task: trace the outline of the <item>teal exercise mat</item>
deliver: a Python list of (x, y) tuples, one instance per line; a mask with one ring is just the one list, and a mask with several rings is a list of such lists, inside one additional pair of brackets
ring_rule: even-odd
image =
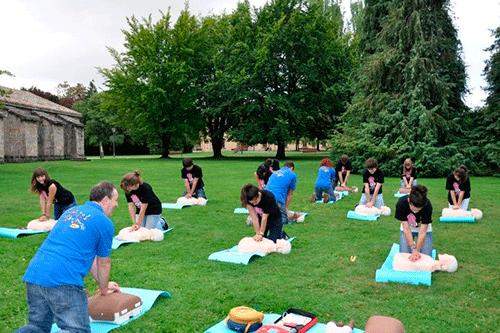
[[(135, 243), (141, 243), (138, 241), (133, 241), (121, 240), (117, 239), (117, 237), (116, 235), (113, 239), (112, 244), (112, 249), (114, 250), (118, 249), (121, 245)], [(173, 230), (173, 227), (163, 231), (164, 234), (168, 233)]]
[(400, 193), (399, 191), (394, 193), (394, 197), (400, 198), (401, 197), (407, 196), (410, 194), (406, 193)]
[[(382, 266), (376, 272), (375, 277), (375, 281), (383, 283), (386, 282), (391, 282), (405, 284), (421, 285), (425, 285), (430, 286), (432, 281), (431, 282), (432, 272), (414, 271), (397, 271), (392, 268), (393, 264), (393, 260), (396, 253), (398, 253), (400, 248), (399, 245), (394, 243), (390, 251), (388, 256)], [(436, 257), (436, 252), (435, 248), (432, 252), (432, 258), (435, 259)]]
[[(229, 249), (224, 250), (213, 253), (207, 258), (210, 260), (238, 264), (248, 265), (252, 258), (257, 257), (263, 257), (268, 254), (262, 252), (244, 253), (238, 251), (238, 246), (236, 245)], [(289, 242), (291, 242), (296, 238), (294, 237), (288, 239)]]
[[(236, 331), (233, 331), (228, 328), (225, 320), (221, 321), (204, 332), (205, 333), (233, 333)], [(326, 333), (326, 324), (318, 323), (308, 330), (308, 333)], [(273, 324), (280, 316), (279, 314), (265, 314), (263, 322), (264, 325), (269, 324)], [(352, 333), (364, 333), (364, 331), (356, 328), (354, 328)]]
[(15, 239), (21, 237), (35, 234), (48, 233), (48, 231), (35, 230), (29, 229), (14, 228), (0, 227), (0, 237), (3, 238)]
[[(134, 295), (140, 297), (143, 303), (142, 306), (142, 310), (140, 314), (119, 325), (111, 323), (101, 322), (91, 322), (90, 326), (92, 333), (106, 333), (112, 330), (122, 326), (126, 325), (130, 322), (140, 317), (151, 309), (155, 302), (159, 297), (163, 297), (170, 298), (171, 294), (167, 291), (153, 290), (134, 288), (120, 288), (122, 292)], [(53, 324), (51, 331), (51, 333), (61, 332), (60, 331), (56, 324)]]
[(445, 217), (441, 216), (439, 219), (440, 222), (445, 223), (476, 223), (476, 221), (473, 216), (465, 217)]
[(371, 215), (359, 214), (354, 211), (350, 210), (347, 214), (347, 218), (350, 219), (358, 220), (363, 221), (377, 221), (377, 219), (381, 216), (379, 215)]
[(249, 214), (248, 209), (246, 208), (241, 207), (239, 208), (235, 208), (234, 210), (234, 214)]

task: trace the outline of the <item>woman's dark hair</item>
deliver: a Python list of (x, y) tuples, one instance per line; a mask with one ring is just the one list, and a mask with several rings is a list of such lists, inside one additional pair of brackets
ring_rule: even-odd
[(258, 195), (259, 191), (258, 187), (252, 184), (247, 184), (242, 187), (241, 192), (240, 199), (243, 207), (244, 207), (253, 199)]
[(368, 158), (365, 163), (365, 165), (367, 169), (376, 168), (378, 167), (378, 163), (376, 159), (372, 158)]
[(295, 167), (294, 162), (292, 161), (286, 161), (284, 164), (284, 166), (289, 167), (287, 168), (294, 169)]
[(411, 191), (409, 195), (409, 202), (416, 207), (420, 208), (425, 206), (428, 200), (427, 197), (427, 189), (425, 186), (419, 185), (415, 185), (417, 186), (412, 187)]
[(348, 155), (344, 154), (340, 157), (340, 159), (342, 163), (342, 164), (346, 164), (347, 163), (349, 159)]
[(466, 166), (464, 165), (462, 165), (460, 166), (454, 170), (454, 175), (455, 173), (458, 177), (461, 183), (465, 183), (468, 177), (468, 170)]
[(272, 159), (272, 161), (271, 168), (274, 170), (272, 171), (276, 171), (280, 169), (280, 161), (277, 159)]
[(41, 176), (45, 176), (45, 183), (48, 183), (51, 179), (48, 173), (45, 169), (39, 167), (35, 169), (32, 175), (30, 188), (33, 193), (40, 193), (40, 185), (36, 179), (37, 177)]
[(126, 192), (128, 192), (128, 188), (131, 186), (134, 186), (138, 184), (142, 184), (143, 182), (141, 176), (140, 178), (140, 173), (137, 169), (136, 171), (129, 173), (125, 174), (122, 179), (120, 185), (121, 188)]
[(110, 198), (111, 200), (114, 190), (116, 190), (115, 186), (112, 183), (104, 181), (98, 184), (91, 189), (89, 197), (90, 201), (100, 202), (101, 201), (106, 197)]
[(184, 158), (182, 162), (184, 168), (185, 167), (189, 167), (193, 165), (193, 160), (190, 158)]
[(264, 165), (269, 168), (270, 167), (271, 167), (273, 163), (273, 159), (269, 158), (268, 158), (264, 161)]

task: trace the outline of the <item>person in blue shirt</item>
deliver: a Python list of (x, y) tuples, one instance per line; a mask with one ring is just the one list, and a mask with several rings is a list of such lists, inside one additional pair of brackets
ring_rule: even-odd
[(119, 292), (119, 287), (117, 283), (109, 281), (111, 262), (110, 256), (114, 229), (113, 223), (109, 218), (117, 206), (118, 193), (114, 185), (108, 182), (101, 182), (90, 191), (90, 200), (83, 205), (71, 208), (64, 212), (46, 239), (42, 244), (31, 261), (23, 277), (27, 291), (27, 301), (29, 309), (28, 324), (17, 331), (21, 333), (30, 332), (50, 332), (54, 321), (63, 332), (90, 332), (90, 327), (87, 300), (83, 280), (90, 270), (99, 287), (99, 292), (104, 296), (113, 292)]
[(281, 212), (282, 224), (290, 223), (287, 216), (287, 211), (293, 196), (293, 192), (296, 188), (297, 177), (294, 172), (295, 168), (293, 161), (287, 161), (281, 169), (272, 173), (265, 188), (265, 189), (273, 194)]
[(315, 184), (314, 193), (311, 199), (312, 202), (323, 200), (324, 203), (332, 202), (336, 202), (333, 186), (336, 180), (336, 172), (334, 168), (332, 163), (329, 158), (322, 159)]

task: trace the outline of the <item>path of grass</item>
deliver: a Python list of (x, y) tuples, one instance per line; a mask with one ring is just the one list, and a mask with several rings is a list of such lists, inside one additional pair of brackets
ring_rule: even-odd
[[(272, 255), (246, 266), (241, 266), (207, 261), (207, 257), (212, 252), (232, 246), (244, 235), (251, 235), (251, 229), (244, 225), (244, 216), (232, 214), (233, 209), (238, 206), (239, 190), (244, 183), (253, 181), (253, 173), (261, 157), (251, 153), (236, 156), (229, 153), (230, 158), (220, 161), (198, 159), (204, 171), (209, 206), (164, 213), (175, 230), (162, 242), (126, 246), (112, 253), (112, 278), (125, 286), (169, 290), (174, 298), (160, 300), (146, 316), (124, 327), (122, 332), (201, 332), (224, 317), (230, 308), (244, 304), (266, 312), (281, 312), (290, 307), (302, 308), (317, 314), (321, 321), (354, 319), (361, 328), (372, 314), (390, 315), (401, 319), (409, 332), (485, 332), (498, 330), (499, 300), (498, 238), (500, 210), (498, 206), (500, 182), (499, 178), (473, 178), (471, 206), (482, 209), (486, 217), (477, 224), (434, 224), (434, 243), (439, 251), (456, 255), (461, 265), (455, 274), (440, 273), (434, 275), (432, 288), (374, 283), (374, 272), (384, 260), (392, 243), (398, 241), (399, 225), (389, 216), (376, 223), (346, 221), (345, 214), (359, 200), (359, 194), (351, 196), (334, 205), (313, 205), (307, 202), (312, 190), (320, 155), (295, 154), (299, 184), (291, 209), (309, 211), (305, 224), (286, 226), (287, 234), (297, 237), (290, 255)], [(101, 180), (111, 180), (117, 185), (123, 173), (136, 169), (142, 170), (146, 181), (151, 184), (162, 201), (174, 201), (182, 189), (179, 159), (161, 160), (148, 158), (108, 159), (83, 162), (70, 161), (0, 165), (0, 226), (21, 226), (39, 215), (37, 197), (27, 192), (32, 169), (40, 165), (76, 195), (79, 203), (85, 201), (91, 186)], [(16, 240), (0, 239), (0, 330), (11, 331), (25, 323), (27, 316), (24, 286), (20, 279), (30, 259), (44, 239), (44, 234)], [(421, 183), (429, 187), (435, 222), (446, 203), (444, 179), (421, 179)], [(129, 224), (124, 196), (121, 192), (120, 205), (113, 218), (117, 230)], [(385, 201), (393, 209), (396, 199), (391, 196), (399, 180), (388, 178), (384, 187)], [(353, 183), (360, 185), (361, 177), (353, 176)], [(358, 256), (354, 264), (348, 260), (351, 254)], [(88, 278), (87, 285), (92, 289), (96, 286)]]

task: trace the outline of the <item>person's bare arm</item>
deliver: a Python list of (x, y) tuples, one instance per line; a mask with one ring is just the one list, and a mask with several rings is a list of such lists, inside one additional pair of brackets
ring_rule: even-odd
[(92, 265), (91, 269), (91, 273), (94, 278), (98, 284), (101, 295), (105, 296), (110, 292), (119, 291), (119, 286), (115, 283), (110, 283), (109, 279), (111, 266), (111, 259), (108, 257), (96, 257)]
[(57, 188), (55, 184), (51, 184), (48, 189), (49, 191), (47, 199), (45, 203), (45, 208), (44, 215), (48, 217), (50, 217), (51, 207), (54, 200), (55, 196), (57, 192)]
[(185, 179), (184, 182), (185, 187), (186, 191), (186, 197), (189, 198), (191, 197), (191, 190), (190, 185), (188, 179)]
[(285, 206), (285, 207), (288, 212), (290, 202), (291, 202), (293, 195), (293, 190), (289, 190), (287, 194), (287, 196)]
[(259, 233), (260, 227), (258, 217), (254, 207), (250, 205), (247, 204), (247, 207), (246, 207), (248, 211), (252, 221), (252, 225), (255, 232), (257, 234)]
[(341, 186), (343, 186), (344, 183), (343, 174), (340, 170), (338, 173), (338, 174)]
[(464, 191), (460, 191), (459, 196), (457, 202), (458, 209), (459, 208), (461, 208), (462, 203), (464, 195), (465, 195), (465, 192)]
[(137, 219), (135, 222), (134, 226), (133, 224), (133, 229), (136, 230), (140, 228), (144, 219), (146, 210), (148, 206), (148, 204), (146, 203), (142, 203), (141, 206)]
[(408, 182), (407, 181), (406, 187), (411, 188), (413, 183), (414, 179), (412, 176)]
[(42, 214), (39, 219), (41, 221), (45, 221), (51, 217), (46, 215), (45, 216), (46, 199), (46, 195), (40, 194), (39, 197), (40, 206), (41, 210), (41, 214)]
[(375, 187), (375, 189), (373, 195), (371, 199), (372, 204), (374, 205), (379, 191), (382, 185), (383, 184), (377, 183)]
[(450, 190), (449, 192), (452, 200), (453, 205), (455, 209), (459, 207), (457, 202), (456, 193), (455, 194), (454, 190)]
[(128, 208), (130, 219), (131, 217), (132, 225), (136, 224), (135, 223), (135, 217), (136, 207), (134, 203), (133, 202), (129, 202), (128, 204)]
[(266, 228), (269, 215), (264, 213), (262, 216), (260, 225), (258, 233), (254, 236), (254, 239), (257, 241), (262, 241)]
[(195, 193), (196, 187), (199, 180), (199, 178), (194, 178), (192, 184), (191, 189), (191, 193), (190, 191), (191, 196)]
[(371, 202), (370, 189), (368, 183), (364, 183), (364, 187), (366, 200), (367, 203)]
[(346, 172), (346, 176), (344, 181), (343, 186), (347, 186), (348, 179), (350, 175), (350, 172), (352, 171), (348, 170)]
[(424, 244), (426, 235), (428, 228), (428, 224), (421, 224), (421, 226), (420, 226), (417, 240), (416, 245), (416, 251), (420, 252), (420, 251)]

